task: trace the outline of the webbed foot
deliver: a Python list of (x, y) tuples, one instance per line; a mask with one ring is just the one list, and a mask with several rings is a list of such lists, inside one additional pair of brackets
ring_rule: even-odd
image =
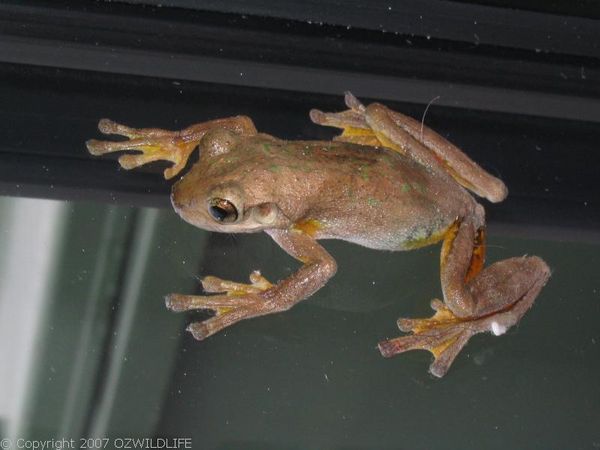
[(165, 298), (166, 307), (175, 312), (203, 309), (215, 311), (214, 316), (204, 321), (191, 323), (187, 328), (197, 340), (202, 340), (231, 325), (241, 320), (265, 314), (273, 311), (273, 306), (265, 294), (273, 285), (257, 271), (250, 273), (250, 284), (239, 283), (222, 279), (212, 276), (205, 277), (202, 281), (202, 285), (206, 293), (213, 293), (218, 295), (199, 296), (193, 295), (171, 294)]
[(439, 378), (444, 375), (461, 349), (468, 341), (470, 337), (480, 331), (476, 331), (473, 322), (456, 317), (440, 300), (435, 299), (431, 302), (431, 306), (436, 312), (430, 319), (410, 319), (402, 318), (398, 320), (398, 326), (401, 331), (414, 333), (412, 335), (404, 336), (381, 342), (377, 345), (383, 357), (390, 357), (411, 350), (428, 350), (434, 355), (434, 361), (430, 367), (430, 372)]
[(377, 345), (382, 355), (388, 357), (411, 350), (426, 350), (432, 353), (434, 358), (429, 370), (434, 376), (441, 377), (445, 374), (460, 351), (472, 336), (479, 333), (488, 332), (498, 336), (503, 334), (520, 320), (533, 304), (535, 299), (550, 276), (550, 270), (545, 262), (537, 257), (522, 257), (507, 259), (496, 263), (483, 270), (466, 286), (470, 294), (477, 302), (475, 313), (469, 317), (457, 317), (444, 302), (436, 299), (430, 303), (436, 314), (427, 319), (410, 319), (402, 318), (398, 320), (399, 330), (413, 334), (381, 342)]
[(190, 155), (198, 144), (198, 139), (192, 139), (183, 132), (170, 131), (158, 129), (139, 129), (131, 128), (107, 119), (101, 119), (98, 125), (99, 130), (104, 134), (125, 136), (129, 139), (125, 141), (103, 141), (92, 139), (87, 141), (86, 145), (90, 153), (97, 156), (124, 150), (134, 150), (142, 153), (121, 155), (118, 160), (121, 166), (127, 170), (155, 161), (170, 161), (174, 165), (164, 170), (164, 179), (170, 179), (181, 171), (185, 166)]

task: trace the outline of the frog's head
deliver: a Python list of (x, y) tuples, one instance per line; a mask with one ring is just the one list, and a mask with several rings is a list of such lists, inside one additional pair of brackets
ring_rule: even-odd
[(201, 158), (184, 177), (179, 180), (172, 188), (171, 201), (176, 212), (187, 222), (200, 228), (211, 231), (233, 233), (254, 232), (272, 228), (282, 228), (290, 226), (290, 220), (285, 216), (276, 203), (257, 199), (252, 190), (244, 189), (243, 182), (239, 177), (231, 176), (212, 177), (205, 158)]

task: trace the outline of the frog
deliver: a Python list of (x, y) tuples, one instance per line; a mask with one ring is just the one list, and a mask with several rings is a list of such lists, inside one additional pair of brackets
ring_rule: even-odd
[(96, 156), (127, 150), (136, 151), (120, 155), (118, 163), (128, 170), (157, 160), (173, 163), (164, 170), (164, 179), (172, 179), (184, 170), (193, 151), (199, 149), (198, 161), (171, 186), (171, 204), (177, 214), (188, 223), (210, 232), (235, 233), (264, 232), (301, 264), (296, 272), (273, 284), (257, 270), (250, 273), (249, 284), (206, 275), (201, 281), (205, 295), (169, 294), (164, 300), (170, 311), (211, 310), (210, 318), (190, 323), (187, 330), (200, 341), (242, 320), (283, 312), (319, 291), (336, 274), (337, 262), (319, 241), (334, 238), (382, 251), (408, 251), (441, 242), (440, 271), (442, 299), (435, 298), (429, 303), (434, 312), (431, 317), (397, 319), (397, 325), (404, 334), (377, 343), (382, 356), (389, 357), (412, 350), (427, 350), (434, 356), (428, 370), (434, 377), (443, 377), (470, 337), (483, 332), (501, 336), (523, 318), (550, 277), (549, 265), (539, 256), (512, 257), (485, 266), (486, 246), (485, 210), (475, 196), (497, 203), (509, 194), (504, 183), (477, 164), (459, 148), (420, 121), (378, 103), (364, 104), (348, 91), (345, 95), (346, 110), (338, 112), (309, 111), (313, 123), (343, 130), (331, 140), (285, 140), (258, 131), (250, 117), (242, 115), (200, 122), (178, 131), (155, 128), (132, 128), (104, 118), (97, 125), (102, 134), (123, 136), (126, 140), (87, 140), (87, 151)]

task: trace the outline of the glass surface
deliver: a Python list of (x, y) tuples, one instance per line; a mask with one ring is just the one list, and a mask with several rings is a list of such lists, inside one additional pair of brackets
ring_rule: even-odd
[[(431, 356), (425, 352), (412, 352), (387, 360), (381, 357), (374, 345), (381, 339), (399, 335), (394, 323), (399, 316), (429, 316), (428, 300), (440, 296), (437, 246), (407, 253), (379, 252), (332, 240), (324, 243), (339, 263), (339, 273), (326, 287), (288, 312), (243, 322), (200, 343), (184, 332), (185, 323), (195, 317), (171, 313), (164, 308), (162, 298), (169, 292), (198, 293), (198, 276), (210, 274), (241, 281), (256, 267), (273, 281), (286, 276), (299, 266), (265, 235), (218, 235), (191, 228), (166, 209), (118, 207), (95, 203), (3, 198), (1, 228), (4, 247), (1, 306), (3, 358), (15, 363), (3, 366), (5, 433), (45, 440), (62, 436), (159, 437), (190, 437), (197, 449), (402, 448), (560, 448), (594, 448), (599, 442), (597, 423), (600, 418), (600, 349), (598, 341), (599, 292), (597, 283), (598, 243), (571, 241), (569, 234), (553, 240), (509, 237), (502, 227), (490, 227), (489, 262), (525, 253), (542, 256), (553, 268), (553, 275), (535, 305), (519, 325), (504, 336), (479, 335), (473, 338), (441, 381), (426, 373)], [(45, 233), (55, 239), (32, 252), (32, 238)], [(49, 231), (40, 230), (38, 223), (47, 224)], [(46, 285), (34, 288), (41, 278)]]
[[(124, 448), (129, 437), (155, 439), (136, 446), (158, 447), (159, 439), (187, 439), (174, 447), (208, 450), (393, 449), (588, 449), (600, 448), (600, 288), (598, 277), (600, 237), (599, 128), (597, 114), (600, 73), (593, 55), (538, 52), (492, 45), (428, 39), (426, 25), (417, 37), (288, 21), (223, 14), (190, 16), (184, 11), (118, 4), (112, 19), (110, 2), (59, 8), (60, 15), (52, 16), (50, 3), (41, 1), (24, 8), (17, 1), (4, 8), (26, 23), (0, 18), (26, 55), (60, 56), (63, 68), (48, 60), (0, 62), (0, 217), (0, 445), (18, 438), (42, 443), (74, 438), (75, 447)], [(130, 125), (180, 129), (195, 122), (241, 114), (250, 115), (259, 130), (287, 139), (330, 139), (336, 132), (309, 123), (308, 109), (340, 110), (346, 81), (382, 95), (376, 99), (428, 124), (509, 185), (510, 197), (497, 206), (482, 201), (488, 218), (488, 263), (523, 254), (542, 256), (552, 268), (552, 277), (522, 321), (503, 336), (478, 335), (471, 339), (442, 380), (429, 375), (430, 353), (415, 351), (384, 360), (375, 346), (379, 341), (401, 335), (396, 325), (397, 318), (431, 316), (430, 299), (441, 297), (438, 245), (404, 253), (375, 251), (340, 241), (322, 242), (338, 263), (338, 274), (322, 289), (287, 312), (245, 321), (199, 343), (185, 329), (188, 323), (209, 317), (207, 312), (183, 314), (167, 311), (163, 300), (168, 293), (201, 294), (200, 280), (207, 274), (242, 282), (257, 268), (272, 282), (288, 276), (300, 267), (264, 233), (231, 235), (205, 232), (183, 222), (171, 208), (168, 195), (172, 182), (162, 180), (163, 164), (152, 164), (134, 171), (120, 170), (115, 157), (93, 158), (85, 151), (84, 140), (101, 137), (96, 129), (99, 118), (108, 117)], [(202, 79), (192, 76), (217, 65), (223, 71)], [(185, 76), (161, 75), (165, 67), (186, 69)], [(236, 83), (219, 80), (220, 73), (235, 74)], [(540, 98), (553, 108), (540, 112)], [(517, 105), (530, 104), (527, 115)], [(193, 17), (203, 18), (194, 29)]]
[[(440, 296), (437, 247), (406, 254), (377, 252), (345, 243), (331, 242), (324, 243), (340, 264), (339, 273), (325, 288), (287, 313), (246, 322), (199, 344), (185, 336), (164, 408), (173, 413), (164, 415), (159, 427), (160, 434), (175, 436), (190, 433), (208, 448), (228, 449), (383, 448), (592, 448), (598, 444), (598, 425), (600, 418), (600, 351), (598, 339), (599, 292), (597, 283), (598, 245), (502, 237), (491, 232), (489, 262), (524, 253), (541, 255), (552, 266), (554, 275), (525, 319), (505, 336), (478, 335), (471, 340), (441, 381), (426, 373), (431, 358), (428, 352), (414, 352), (383, 360), (375, 346), (380, 339), (399, 335), (395, 322), (399, 316), (429, 317), (429, 299)], [(207, 253), (214, 262), (205, 271), (240, 278), (250, 268), (261, 267), (267, 276), (280, 276), (289, 271), (290, 261), (264, 237), (240, 238), (234, 245), (225, 238), (214, 237)]]

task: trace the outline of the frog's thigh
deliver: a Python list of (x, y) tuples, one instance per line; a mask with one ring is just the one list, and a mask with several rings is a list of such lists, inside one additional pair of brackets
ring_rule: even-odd
[(493, 202), (503, 201), (507, 194), (507, 189), (503, 182), (485, 171), (458, 148), (437, 133), (409, 117), (391, 110), (383, 105), (375, 103), (367, 107), (365, 113), (365, 121), (384, 145), (410, 157), (440, 174), (451, 177), (458, 183), (480, 196), (484, 197)]
[(375, 103), (370, 105), (366, 108), (365, 117), (366, 122), (373, 131), (380, 142), (385, 146), (409, 157), (413, 159), (422, 165), (429, 168), (444, 177), (450, 177), (442, 164), (437, 158), (432, 150), (414, 137), (394, 121), (390, 114), (390, 110), (386, 107), (380, 104)]

